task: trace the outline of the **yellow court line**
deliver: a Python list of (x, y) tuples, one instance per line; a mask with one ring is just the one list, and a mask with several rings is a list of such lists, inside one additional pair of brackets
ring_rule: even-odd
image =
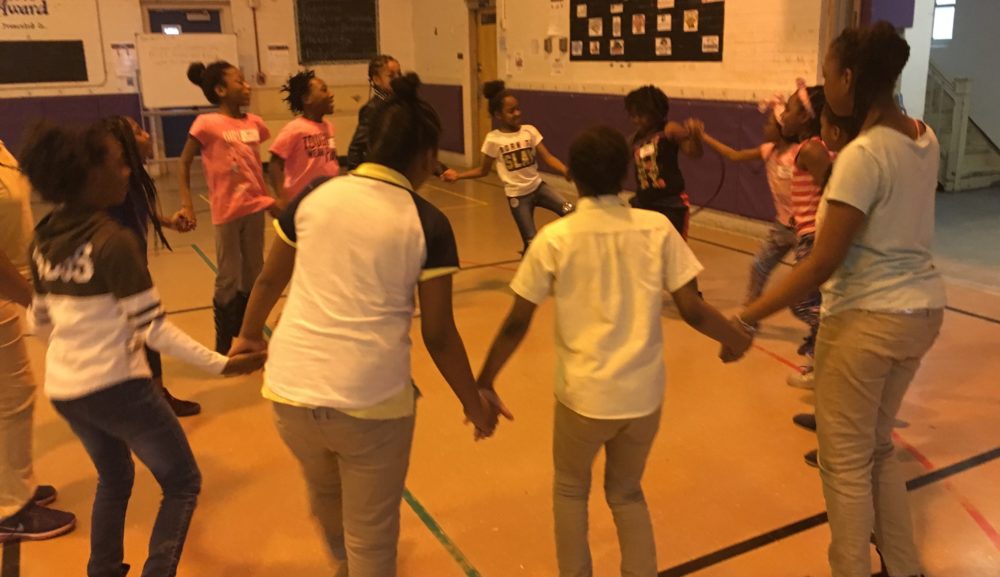
[(468, 196), (446, 189), (435, 186), (429, 184), (425, 184), (424, 187), (429, 188), (429, 189), (447, 194), (473, 202), (481, 206), (489, 206), (489, 203), (483, 201), (472, 197)]
[(211, 205), (211, 203), (208, 197), (203, 194), (199, 194), (199, 197), (203, 200), (208, 204)]

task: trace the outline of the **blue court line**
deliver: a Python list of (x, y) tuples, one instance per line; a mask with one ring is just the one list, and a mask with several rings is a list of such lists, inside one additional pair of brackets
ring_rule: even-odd
[[(432, 534), (442, 545), (451, 556), (460, 566), (467, 577), (481, 577), (481, 575), (470, 562), (455, 543), (450, 538), (431, 515), (409, 490), (404, 488), (403, 498)], [(210, 269), (217, 274), (218, 270), (215, 264), (197, 244), (190, 244), (193, 249)], [(265, 325), (264, 332), (267, 337), (271, 337), (271, 329)], [(17, 574), (9, 576), (3, 573), (0, 577), (17, 577)]]

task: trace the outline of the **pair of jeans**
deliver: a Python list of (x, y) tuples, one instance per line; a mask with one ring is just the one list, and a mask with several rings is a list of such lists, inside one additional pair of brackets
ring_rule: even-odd
[(574, 205), (550, 186), (543, 182), (534, 192), (521, 196), (508, 198), (510, 209), (522, 239), (525, 251), (537, 234), (537, 230), (534, 219), (534, 209), (539, 206), (560, 216), (565, 216), (574, 210)]
[[(818, 288), (791, 307), (793, 315), (809, 326), (809, 333), (798, 353), (810, 358), (814, 356), (816, 338), (820, 323), (820, 310), (822, 298)], [(795, 249), (795, 259), (796, 265), (801, 262), (811, 253), (815, 239), (814, 233), (799, 237)]]
[(120, 577), (123, 573), (123, 547), (126, 511), (134, 482), (133, 452), (151, 471), (161, 488), (163, 496), (150, 539), (148, 556), (141, 577), (171, 577), (175, 575), (201, 486), (201, 476), (184, 432), (166, 400), (148, 378), (124, 382), (78, 399), (53, 401), (54, 406), (81, 441), (97, 469), (98, 485), (92, 513), (91, 552), (88, 568), (88, 577)]
[(872, 530), (890, 576), (918, 575), (922, 572), (914, 540), (904, 472), (894, 452), (892, 433), (896, 417), (911, 382), (924, 357), (938, 336), (943, 318), (942, 308), (894, 313), (851, 310), (824, 317), (818, 335), (815, 363), (816, 414), (819, 449), (818, 458), (832, 537), (829, 554), (833, 577), (870, 577), (870, 538)]
[(797, 238), (794, 228), (776, 221), (772, 225), (767, 237), (756, 254), (752, 264), (750, 281), (745, 302), (749, 304), (761, 296), (763, 289), (775, 267), (780, 263), (786, 254), (797, 246)]

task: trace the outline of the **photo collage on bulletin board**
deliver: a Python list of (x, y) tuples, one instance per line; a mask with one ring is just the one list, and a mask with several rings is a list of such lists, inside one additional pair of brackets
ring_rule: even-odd
[(575, 61), (722, 61), (725, 0), (570, 0), (570, 59)]

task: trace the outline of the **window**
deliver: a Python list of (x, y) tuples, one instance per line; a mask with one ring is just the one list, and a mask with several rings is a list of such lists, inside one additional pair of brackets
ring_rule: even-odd
[(956, 0), (935, 0), (932, 34), (932, 40), (937, 41), (947, 41), (953, 39), (953, 33), (956, 4)]

